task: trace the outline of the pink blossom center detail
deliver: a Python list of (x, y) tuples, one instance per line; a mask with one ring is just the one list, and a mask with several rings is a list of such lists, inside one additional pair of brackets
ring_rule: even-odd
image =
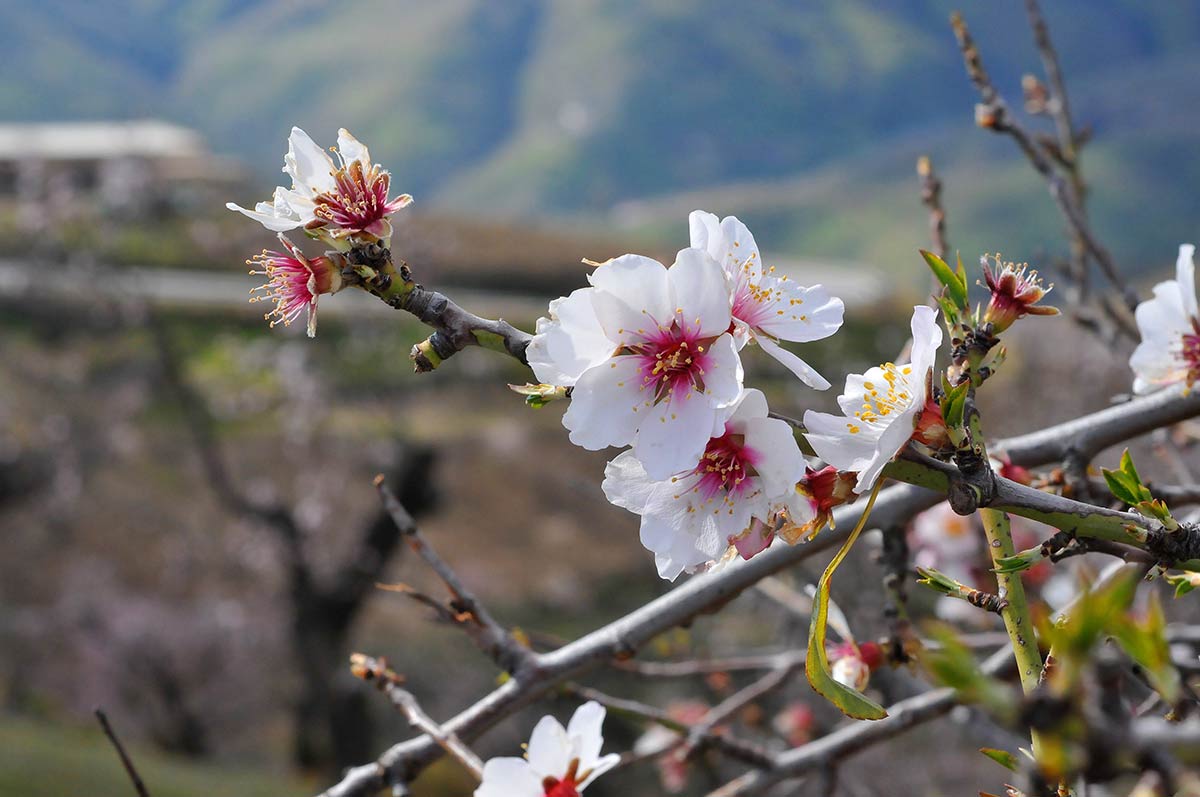
[(640, 343), (628, 346), (628, 352), (639, 358), (639, 368), (643, 389), (652, 389), (655, 403), (667, 398), (680, 399), (688, 397), (693, 390), (704, 392), (704, 376), (711, 361), (710, 347), (712, 339), (699, 337), (696, 330), (689, 331), (676, 322), (671, 326), (652, 335)]
[(329, 270), (331, 266), (324, 257), (308, 261), (276, 251), (264, 251), (246, 263), (260, 267), (250, 273), (265, 276), (268, 281), (251, 292), (263, 291), (264, 295), (252, 296), (251, 301), (273, 301), (275, 306), (266, 316), (273, 326), (278, 323), (288, 325), (307, 309), (314, 306), (321, 289), (320, 283), (323, 276), (325, 291), (329, 289)]
[(543, 784), (545, 797), (579, 797), (579, 793), (574, 782), (569, 779), (558, 781), (551, 779), (547, 779), (547, 782)]
[(732, 433), (727, 429), (723, 435), (710, 440), (695, 472), (701, 478), (696, 489), (708, 501), (721, 493), (734, 498), (740, 497), (751, 485), (749, 478), (755, 474), (755, 466), (759, 459), (758, 453), (746, 446), (744, 436)]
[(408, 204), (409, 198), (406, 194), (389, 201), (390, 175), (375, 164), (365, 171), (360, 161), (355, 160), (334, 172), (335, 189), (316, 196), (314, 214), (316, 219), (311, 226), (330, 226), (345, 233), (362, 232), (378, 235), (384, 230), (384, 220), (391, 214)]
[(1182, 348), (1180, 356), (1187, 369), (1186, 381), (1189, 386), (1200, 380), (1200, 320), (1192, 319), (1192, 332), (1182, 334)]

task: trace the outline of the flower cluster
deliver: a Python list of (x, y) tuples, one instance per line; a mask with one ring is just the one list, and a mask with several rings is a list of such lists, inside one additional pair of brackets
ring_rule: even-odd
[(228, 202), (228, 208), (248, 216), (274, 232), (285, 232), (302, 227), (307, 233), (343, 250), (349, 250), (351, 243), (389, 243), (392, 232), (389, 216), (413, 202), (408, 193), (390, 199), (390, 174), (371, 161), (368, 149), (344, 128), (339, 130), (337, 146), (333, 150), (339, 159), (337, 163), (300, 128), (293, 127), (282, 171), (292, 179), (291, 188), (277, 187), (270, 201), (259, 202), (252, 211)]
[(807, 466), (788, 423), (770, 418), (764, 394), (744, 386), (740, 351), (754, 342), (810, 386), (825, 390), (830, 383), (779, 341), (806, 342), (830, 336), (841, 326), (844, 305), (821, 286), (803, 287), (763, 266), (755, 239), (741, 221), (697, 211), (690, 215), (691, 246), (680, 251), (671, 266), (631, 253), (598, 265), (589, 277), (590, 285), (552, 302), (527, 350), (527, 359), (541, 383), (571, 388), (571, 402), (562, 419), (572, 442), (592, 450), (618, 446), (632, 446), (607, 465), (603, 489), (610, 501), (641, 516), (641, 540), (655, 556), (659, 574), (668, 580), (714, 563), (729, 552), (747, 559), (769, 546), (779, 528), (812, 524), (818, 505), (797, 489)]
[(371, 244), (389, 245), (392, 232), (390, 215), (411, 203), (412, 197), (406, 194), (390, 198), (390, 174), (371, 161), (368, 149), (345, 129), (338, 131), (337, 163), (300, 128), (292, 129), (282, 171), (292, 179), (291, 188), (277, 186), (271, 200), (257, 203), (253, 211), (229, 202), (227, 207), (257, 221), (278, 235), (287, 252), (264, 251), (247, 263), (258, 267), (249, 273), (266, 276), (266, 283), (251, 293), (265, 292), (251, 301), (270, 299), (276, 305), (266, 318), (286, 326), (306, 312), (308, 336), (315, 336), (317, 299), (319, 295), (335, 293), (343, 287), (340, 268), (326, 256), (309, 259), (282, 233), (300, 228), (307, 234), (344, 253), (355, 246)]
[(578, 707), (565, 729), (554, 717), (545, 716), (536, 725), (523, 758), (505, 757), (490, 759), (484, 766), (481, 783), (474, 793), (475, 797), (576, 797), (594, 780), (618, 764), (621, 757), (616, 754), (600, 755), (603, 744), (602, 726), (606, 712), (604, 707), (592, 700)]

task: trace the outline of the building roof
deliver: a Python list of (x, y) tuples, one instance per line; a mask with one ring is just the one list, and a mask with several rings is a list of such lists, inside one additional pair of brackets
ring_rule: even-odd
[(147, 157), (156, 158), (193, 157), (205, 154), (206, 150), (203, 139), (196, 131), (161, 120), (134, 120), (130, 121), (109, 121), (0, 124), (0, 160), (22, 160), (32, 158), (57, 160), (100, 159), (124, 157)]

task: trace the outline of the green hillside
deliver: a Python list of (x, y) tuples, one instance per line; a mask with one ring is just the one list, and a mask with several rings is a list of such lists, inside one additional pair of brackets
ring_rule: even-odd
[[(700, 195), (709, 204), (760, 219), (781, 249), (885, 261), (892, 250), (922, 239), (922, 219), (912, 220), (912, 161), (927, 150), (947, 172), (952, 224), (965, 248), (991, 238), (1030, 253), (1053, 237), (1058, 223), (1006, 141), (988, 141), (971, 127), (973, 97), (946, 21), (953, 6), (965, 12), (1000, 88), (1018, 100), (1020, 75), (1038, 66), (1021, 4), (966, 0), (843, 0), (827, 3), (658, 0), (654, 3), (451, 0), (345, 0), (336, 4), (287, 0), (115, 0), (101, 4), (0, 0), (7, 24), (0, 45), (21, 55), (18, 68), (0, 74), (0, 113), (11, 119), (155, 115), (191, 123), (209, 135), (214, 149), (243, 157), (265, 183), (274, 177), (288, 128), (296, 122), (324, 141), (343, 123), (356, 131), (421, 203), (496, 217), (569, 217), (608, 224), (593, 214), (634, 199), (674, 207), (670, 197)], [(1056, 0), (1046, 8), (1068, 74), (1076, 88), (1077, 117), (1095, 122), (1099, 141), (1088, 162), (1100, 218), (1120, 222), (1111, 234), (1118, 253), (1153, 261), (1194, 228), (1189, 133), (1198, 121), (1194, 67), (1200, 36), (1200, 6), (1164, 0)]]

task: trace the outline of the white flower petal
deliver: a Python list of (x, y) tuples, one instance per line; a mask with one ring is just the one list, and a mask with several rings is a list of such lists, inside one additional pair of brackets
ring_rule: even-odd
[(644, 547), (655, 553), (656, 567), (661, 578), (673, 581), (684, 571), (701, 565), (713, 558), (707, 553), (698, 549), (696, 538), (653, 517), (643, 516), (640, 531), (640, 539)]
[(299, 227), (302, 223), (300, 219), (277, 215), (272, 205), (265, 202), (258, 203), (254, 210), (249, 210), (231, 202), (226, 204), (227, 209), (239, 212), (248, 217), (258, 222), (267, 229), (276, 232), (285, 232)]
[[(869, 465), (875, 454), (879, 431), (862, 424), (852, 424), (844, 417), (808, 410), (804, 415), (805, 437), (821, 459), (841, 471), (858, 472)], [(849, 433), (851, 424), (859, 429), (859, 433)]]
[(675, 395), (647, 408), (639, 424), (633, 450), (650, 477), (659, 480), (668, 478), (673, 474), (694, 468), (703, 454), (709, 440), (714, 418), (718, 411), (705, 396), (696, 391), (686, 395)]
[(702, 250), (691, 248), (679, 251), (668, 275), (677, 307), (684, 315), (678, 319), (682, 327), (701, 337), (715, 337), (727, 331), (731, 322), (731, 300), (728, 278), (718, 263)]
[[(937, 314), (933, 307), (922, 305), (914, 308), (910, 326), (913, 339), (912, 352), (912, 365), (915, 378), (919, 384), (920, 392), (916, 403), (923, 405), (926, 397), (925, 387), (929, 371), (933, 368), (937, 351), (942, 341), (942, 329), (937, 320)], [(914, 387), (919, 386), (914, 382)]]
[(805, 461), (789, 425), (781, 420), (769, 418), (753, 418), (745, 423), (745, 445), (757, 455), (755, 469), (762, 482), (767, 500), (780, 500), (795, 492), (795, 486), (804, 475)]
[(673, 319), (675, 306), (666, 267), (653, 259), (639, 255), (627, 254), (597, 266), (589, 276), (589, 281), (596, 289), (592, 296), (595, 315), (610, 340), (619, 343), (637, 342), (658, 328), (669, 327)]
[(746, 423), (753, 419), (768, 417), (769, 411), (765, 396), (760, 390), (752, 388), (746, 388), (737, 402), (729, 407), (732, 411), (727, 423), (728, 428), (736, 434), (745, 434)]
[(612, 769), (620, 763), (621, 758), (620, 754), (612, 753), (599, 758), (595, 762), (589, 775), (577, 787), (579, 791), (582, 791), (600, 776)]
[(843, 324), (844, 304), (840, 298), (834, 297), (821, 285), (807, 287), (801, 286), (789, 279), (773, 279), (764, 319), (758, 325), (758, 329), (777, 339), (798, 342), (810, 342), (826, 338), (834, 334)]
[(549, 776), (561, 779), (568, 769), (572, 755), (572, 747), (566, 731), (555, 717), (546, 715), (542, 718), (535, 727), (527, 747), (527, 759), (534, 772), (543, 777)]
[(586, 370), (576, 381), (569, 406), (563, 417), (563, 424), (570, 432), (570, 441), (589, 450), (598, 450), (611, 446), (623, 446), (632, 442), (640, 422), (644, 424), (647, 416), (646, 402), (640, 393), (641, 381), (638, 358), (634, 356), (619, 356)]
[(573, 386), (583, 372), (611, 357), (616, 347), (605, 335), (595, 315), (591, 299), (593, 289), (583, 288), (572, 292), (569, 296), (556, 299), (549, 304), (550, 317), (540, 319), (537, 324), (537, 333), (525, 351), (528, 361), (539, 381), (546, 384)]
[(293, 178), (293, 189), (307, 196), (333, 190), (336, 186), (333, 176), (335, 167), (330, 156), (310, 138), (306, 132), (297, 127), (293, 127), (290, 135), (288, 152), (285, 156), (284, 172)]
[[(714, 214), (700, 210), (696, 210), (689, 214), (689, 226), (690, 246), (706, 251), (721, 263), (720, 259), (724, 255), (719, 218)], [(716, 245), (716, 250), (710, 248), (710, 244)]]
[(1177, 275), (1176, 280), (1179, 285), (1183, 303), (1183, 309), (1185, 316), (1195, 319), (1198, 315), (1194, 271), (1194, 256), (1195, 246), (1190, 244), (1184, 244), (1180, 246), (1177, 262)]
[(741, 397), (744, 375), (742, 364), (732, 337), (728, 334), (723, 334), (712, 343), (710, 350), (710, 356), (704, 376), (705, 395), (715, 407), (729, 407)]
[(632, 451), (628, 450), (623, 452), (606, 465), (602, 488), (608, 501), (613, 504), (640, 515), (645, 513), (656, 496), (656, 492), (662, 482), (651, 479), (646, 473), (644, 468)]
[(528, 762), (523, 759), (514, 757), (493, 758), (485, 763), (481, 783), (474, 793), (474, 797), (543, 797), (544, 791), (540, 777), (532, 771)]
[(762, 271), (762, 259), (754, 237), (744, 223), (734, 216), (728, 216), (721, 221), (721, 230), (724, 252), (718, 254), (711, 252), (712, 244), (710, 240), (710, 254), (722, 264), (731, 275), (735, 275), (740, 271), (746, 271), (752, 274), (756, 274)]
[(352, 161), (358, 161), (364, 170), (369, 170), (372, 165), (368, 148), (354, 137), (346, 128), (339, 129), (337, 144), (338, 151), (347, 167)]
[(567, 726), (567, 735), (571, 737), (575, 752), (580, 761), (580, 771), (585, 771), (593, 767), (599, 759), (603, 742), (602, 727), (606, 712), (605, 708), (595, 701), (590, 701), (577, 708)]
[(826, 390), (832, 385), (814, 369), (798, 356), (784, 348), (766, 335), (754, 335), (754, 338), (762, 349), (766, 353), (788, 368), (794, 375), (807, 385), (817, 390)]

